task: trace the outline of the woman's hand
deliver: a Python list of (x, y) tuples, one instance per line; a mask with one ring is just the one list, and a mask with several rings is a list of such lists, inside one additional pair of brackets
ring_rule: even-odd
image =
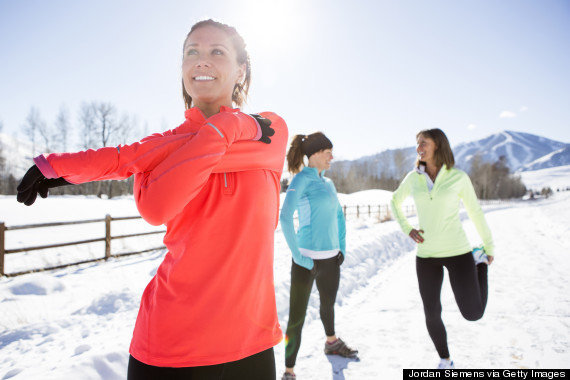
[(487, 254), (488, 264), (488, 265), (492, 265), (490, 264), (493, 262), (494, 258), (494, 256), (488, 255)]
[(336, 255), (337, 261), (338, 266), (341, 266), (343, 264), (344, 260), (344, 255), (341, 250), (340, 252), (339, 250), (337, 257)]
[(266, 144), (270, 144), (272, 139), (268, 138), (272, 136), (275, 134), (275, 130), (269, 126), (273, 123), (268, 119), (261, 116), (262, 115), (254, 114), (249, 115), (252, 116), (258, 123), (261, 129), (261, 136), (258, 141), (260, 141)]
[(410, 237), (417, 243), (423, 243), (424, 239), (421, 235), (420, 233), (424, 234), (424, 231), (420, 229), (421, 230), (412, 229), (409, 234)]
[(62, 178), (48, 179), (43, 175), (36, 165), (33, 165), (25, 174), (17, 188), (17, 201), (28, 206), (32, 205), (35, 201), (38, 194), (43, 198), (47, 197), (49, 188), (67, 185), (71, 184)]

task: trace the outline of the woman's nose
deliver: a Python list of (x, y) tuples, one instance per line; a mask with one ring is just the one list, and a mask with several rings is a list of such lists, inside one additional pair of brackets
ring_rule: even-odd
[(198, 67), (210, 67), (210, 63), (207, 61), (203, 59), (200, 59), (196, 62), (195, 66)]

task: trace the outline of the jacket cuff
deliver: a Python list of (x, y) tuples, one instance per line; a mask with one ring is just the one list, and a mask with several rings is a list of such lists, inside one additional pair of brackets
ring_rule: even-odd
[(59, 177), (56, 172), (45, 157), (45, 155), (41, 154), (43, 155), (38, 156), (33, 159), (34, 162), (38, 168), (46, 178), (50, 179), (59, 178)]
[(256, 118), (248, 114), (245, 114), (250, 117), (251, 117), (254, 121), (257, 127), (257, 131), (256, 136), (251, 140), (255, 141), (258, 141), (262, 136), (262, 132), (261, 127), (259, 123)]

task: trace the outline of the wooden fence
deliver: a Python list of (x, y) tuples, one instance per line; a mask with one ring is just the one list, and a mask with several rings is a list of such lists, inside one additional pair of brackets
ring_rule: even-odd
[[(111, 222), (137, 219), (141, 219), (141, 216), (123, 217), (113, 217), (107, 215), (102, 219), (95, 219), (65, 222), (61, 222), (34, 224), (10, 226), (6, 226), (4, 222), (0, 222), (0, 276), (4, 276), (11, 277), (29, 273), (64, 268), (69, 266), (104, 260), (107, 260), (112, 257), (120, 257), (125, 256), (163, 249), (166, 247), (162, 246), (136, 251), (117, 254), (111, 254), (111, 244), (112, 240), (164, 233), (165, 230), (140, 233), (126, 234), (113, 236), (111, 233)], [(92, 243), (105, 241), (104, 256), (98, 258), (69, 263), (65, 264), (10, 273), (5, 273), (5, 255), (40, 250)], [(7, 231), (73, 225), (95, 223), (101, 223), (103, 221), (105, 225), (105, 236), (100, 238), (91, 239), (55, 244), (9, 249), (5, 249), (5, 236)], [(366, 216), (371, 217), (376, 217), (379, 222), (387, 221), (392, 219), (389, 205), (354, 205), (350, 206), (343, 206), (343, 211), (345, 218), (348, 216), (355, 216), (358, 218)], [(406, 215), (411, 215), (415, 214), (415, 209), (413, 205), (409, 205), (402, 208)]]
[[(65, 222), (46, 223), (10, 226), (6, 226), (4, 222), (0, 222), (0, 276), (5, 276), (10, 277), (35, 272), (64, 268), (69, 266), (104, 260), (107, 260), (112, 257), (119, 257), (157, 250), (166, 248), (163, 246), (131, 252), (116, 254), (111, 254), (111, 244), (112, 240), (163, 233), (166, 230), (111, 236), (111, 222), (124, 220), (141, 219), (141, 216), (125, 217), (113, 217), (107, 215), (102, 219), (95, 219)], [(25, 252), (92, 243), (105, 242), (104, 255), (103, 257), (75, 262), (54, 266), (34, 269), (12, 273), (5, 273), (5, 255)], [(105, 236), (100, 238), (91, 239), (55, 244), (9, 249), (5, 249), (5, 236), (7, 231), (62, 226), (96, 223), (101, 223), (103, 221), (105, 225)]]

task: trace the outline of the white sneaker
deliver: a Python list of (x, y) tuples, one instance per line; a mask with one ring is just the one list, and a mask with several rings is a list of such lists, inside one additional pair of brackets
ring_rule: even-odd
[(475, 247), (472, 252), (475, 263), (475, 265), (481, 264), (482, 263), (489, 264), (488, 257), (485, 252), (484, 248), (481, 246), (479, 247)]
[(448, 359), (441, 359), (437, 367), (437, 369), (455, 369), (454, 363), (452, 360)]

